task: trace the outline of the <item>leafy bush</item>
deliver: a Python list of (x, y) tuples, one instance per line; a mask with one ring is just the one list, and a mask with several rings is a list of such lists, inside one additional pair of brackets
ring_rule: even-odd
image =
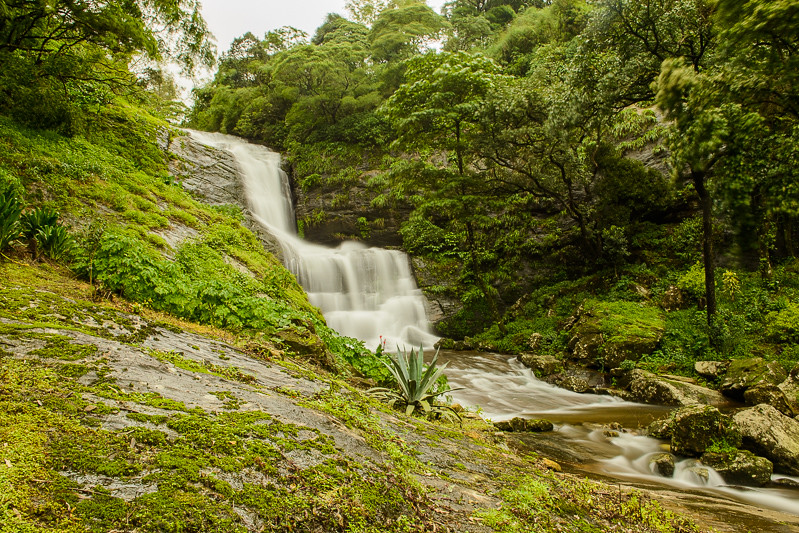
[(22, 210), (21, 204), (17, 196), (12, 191), (3, 191), (0, 195), (0, 251), (5, 250), (21, 236), (21, 227), (19, 220)]
[(47, 227), (51, 227), (56, 225), (60, 214), (54, 210), (40, 207), (26, 212), (21, 215), (20, 220), (23, 236), (27, 239), (34, 239), (40, 229)]
[(37, 244), (37, 248), (47, 257), (53, 260), (60, 260), (68, 257), (74, 246), (74, 241), (64, 226), (58, 225), (47, 225), (38, 229), (35, 235), (35, 240)]
[(767, 335), (775, 341), (783, 343), (795, 343), (799, 342), (799, 303), (795, 302), (789, 302), (784, 309), (772, 312), (767, 315)]
[(705, 274), (703, 265), (699, 262), (697, 262), (684, 274), (680, 277), (677, 283), (677, 287), (685, 293), (696, 299), (703, 297), (705, 293)]

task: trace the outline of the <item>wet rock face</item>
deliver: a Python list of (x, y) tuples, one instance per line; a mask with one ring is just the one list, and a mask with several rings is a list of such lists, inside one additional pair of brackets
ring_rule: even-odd
[(701, 457), (702, 463), (713, 468), (724, 478), (725, 482), (732, 485), (763, 486), (770, 481), (773, 470), (773, 463), (766, 458), (760, 457), (747, 450), (739, 450), (729, 453), (718, 453), (706, 452)]
[[(211, 205), (229, 205), (239, 207), (245, 215), (244, 225), (259, 237), (265, 248), (278, 257), (281, 255), (281, 248), (276, 239), (265, 231), (253, 218), (249, 210), (244, 183), (233, 155), (227, 151), (201, 144), (188, 135), (175, 137), (169, 144), (168, 150), (170, 157), (169, 169), (171, 173), (185, 189)], [(168, 235), (162, 235), (174, 247), (182, 241), (173, 238), (171, 243)]]
[(772, 461), (776, 471), (783, 472), (790, 475), (799, 475), (799, 421), (785, 416), (772, 406), (761, 404), (754, 407), (735, 413), (734, 420), (740, 428), (743, 439), (743, 447)]
[(731, 447), (739, 447), (741, 443), (741, 433), (735, 421), (712, 406), (691, 406), (681, 408), (675, 411), (670, 424), (671, 432), (671, 446), (674, 453), (687, 456), (698, 456), (714, 444), (724, 443)]
[(768, 362), (761, 358), (755, 358), (732, 360), (719, 389), (723, 394), (736, 399), (743, 400), (745, 391), (761, 383), (778, 385), (788, 377), (781, 365), (775, 362)]
[(173, 139), (169, 146), (169, 151), (173, 157), (170, 163), (170, 171), (186, 189), (198, 195), (213, 205), (239, 205), (244, 197), (244, 189), (234, 157), (229, 152), (204, 145), (194, 140), (189, 136), (180, 136)]
[(784, 393), (785, 398), (792, 410), (797, 415), (799, 415), (799, 364), (797, 364), (790, 373), (788, 378), (777, 387)]
[(507, 421), (494, 422), (494, 426), (502, 431), (517, 432), (541, 432), (552, 431), (554, 427), (553, 423), (548, 420), (542, 419), (527, 419), (516, 417)]

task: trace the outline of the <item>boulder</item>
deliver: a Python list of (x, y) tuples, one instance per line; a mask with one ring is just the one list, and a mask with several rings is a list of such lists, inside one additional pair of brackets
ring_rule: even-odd
[(793, 412), (799, 415), (799, 365), (798, 363), (790, 373), (788, 378), (780, 384), (778, 386), (780, 390), (784, 393), (786, 400)]
[(587, 301), (579, 308), (577, 313), (564, 327), (572, 332), (568, 346), (571, 358), (583, 365), (608, 370), (616, 368), (625, 360), (637, 361), (644, 355), (652, 353), (657, 347), (665, 330), (665, 318), (660, 310), (632, 302), (611, 302)]
[(720, 379), (727, 371), (728, 363), (719, 361), (697, 361), (694, 366), (694, 369), (697, 374), (707, 379), (714, 380)]
[(747, 405), (751, 405), (768, 404), (775, 408), (783, 414), (790, 417), (795, 417), (794, 411), (782, 389), (776, 385), (769, 383), (761, 383), (744, 391), (744, 400)]
[(517, 356), (517, 360), (534, 372), (537, 377), (545, 376), (557, 373), (563, 371), (563, 365), (561, 361), (552, 355), (541, 355), (526, 353), (524, 353)]
[(763, 383), (778, 385), (787, 378), (787, 374), (779, 363), (766, 361), (758, 357), (744, 359), (739, 359), (731, 361), (720, 387), (720, 391), (727, 396), (743, 401), (744, 392), (758, 384)]
[(765, 457), (773, 462), (775, 470), (791, 475), (799, 475), (799, 421), (785, 416), (772, 406), (765, 404), (761, 404), (754, 407), (740, 411), (734, 415), (734, 419), (740, 429), (743, 438), (742, 447), (752, 451), (756, 454)]
[(588, 382), (580, 377), (574, 376), (567, 376), (559, 382), (559, 386), (565, 389), (575, 392), (579, 393), (583, 393), (589, 390), (590, 386)]
[(658, 475), (666, 477), (672, 477), (674, 472), (675, 466), (674, 456), (671, 453), (661, 452), (651, 456), (649, 460), (649, 467), (652, 472)]
[(494, 426), (502, 431), (511, 432), (541, 432), (552, 431), (554, 427), (553, 423), (545, 419), (525, 419), (520, 417), (516, 417), (510, 420), (495, 422)]
[(716, 407), (696, 405), (677, 409), (673, 414), (670, 425), (671, 431), (671, 450), (678, 455), (693, 456), (700, 455), (711, 446), (722, 443), (732, 447), (739, 447), (741, 443), (741, 434), (733, 419), (723, 414)]
[(671, 439), (671, 424), (672, 420), (668, 417), (663, 419), (655, 420), (651, 422), (647, 429), (647, 435), (654, 438), (661, 439)]
[(674, 376), (667, 377), (659, 376), (640, 369), (633, 369), (624, 379), (628, 384), (623, 397), (630, 401), (653, 404), (682, 406), (703, 404), (704, 405), (723, 405), (727, 400), (718, 392), (702, 386), (685, 379)]
[(757, 486), (762, 486), (770, 482), (773, 471), (773, 463), (766, 458), (760, 457), (747, 450), (736, 450), (728, 453), (705, 452), (700, 459), (702, 463), (716, 470), (728, 484), (734, 485)]

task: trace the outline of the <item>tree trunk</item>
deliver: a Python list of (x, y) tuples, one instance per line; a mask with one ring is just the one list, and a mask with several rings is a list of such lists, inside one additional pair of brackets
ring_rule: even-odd
[(699, 197), (702, 211), (703, 245), (703, 259), (705, 275), (705, 288), (707, 319), (711, 334), (711, 344), (714, 342), (712, 333), (713, 327), (713, 318), (717, 310), (715, 284), (714, 260), (712, 244), (712, 200), (706, 186), (706, 174), (702, 171), (692, 171), (691, 176), (696, 191)]

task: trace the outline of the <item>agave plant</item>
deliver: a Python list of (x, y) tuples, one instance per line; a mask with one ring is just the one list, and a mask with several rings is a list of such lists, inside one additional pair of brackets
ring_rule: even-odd
[(393, 406), (403, 402), (406, 406), (406, 415), (411, 415), (418, 406), (427, 414), (436, 414), (449, 418), (456, 418), (460, 421), (460, 416), (448, 406), (433, 403), (434, 398), (453, 389), (433, 391), (433, 386), (442, 374), (448, 363), (437, 366), (438, 350), (429, 365), (425, 367), (423, 357), (423, 350), (421, 346), (417, 352), (411, 349), (410, 353), (398, 349), (396, 358), (389, 358), (389, 362), (381, 361), (388, 369), (396, 381), (399, 391), (381, 387), (370, 389), (369, 393)]

